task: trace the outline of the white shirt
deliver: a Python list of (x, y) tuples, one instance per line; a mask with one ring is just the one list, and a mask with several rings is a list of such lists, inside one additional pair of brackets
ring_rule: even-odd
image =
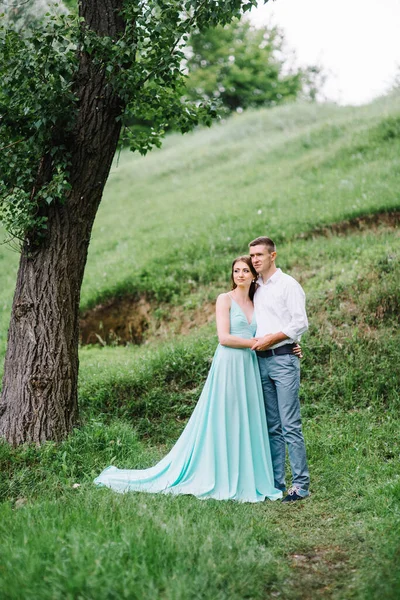
[(308, 321), (305, 308), (305, 294), (299, 283), (292, 277), (284, 273), (279, 269), (264, 283), (261, 276), (258, 280), (259, 287), (254, 295), (254, 306), (257, 325), (256, 337), (262, 337), (267, 334), (282, 332), (290, 338), (271, 346), (276, 348), (282, 345), (299, 341), (301, 336), (308, 328)]

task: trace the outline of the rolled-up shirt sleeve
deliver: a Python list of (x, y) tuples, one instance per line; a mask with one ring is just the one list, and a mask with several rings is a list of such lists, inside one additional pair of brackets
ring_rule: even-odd
[(286, 307), (291, 317), (290, 322), (281, 330), (285, 335), (295, 341), (299, 341), (302, 334), (308, 330), (308, 320), (305, 307), (305, 294), (301, 286), (295, 280), (291, 280), (286, 289), (285, 298)]

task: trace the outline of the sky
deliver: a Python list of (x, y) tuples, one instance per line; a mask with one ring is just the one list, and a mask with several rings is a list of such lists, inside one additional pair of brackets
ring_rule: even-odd
[(251, 10), (251, 21), (257, 25), (274, 24), (283, 29), (288, 49), (294, 50), (297, 60), (296, 64), (303, 65), (319, 64), (323, 67), (328, 76), (323, 92), (323, 98), (342, 104), (358, 105), (367, 103), (386, 92), (394, 82), (396, 74), (400, 74), (400, 0), (271, 0), (265, 5), (260, 0), (258, 9)]

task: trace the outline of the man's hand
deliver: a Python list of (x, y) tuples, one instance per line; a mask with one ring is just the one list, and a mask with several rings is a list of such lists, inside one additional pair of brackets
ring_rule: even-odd
[(276, 343), (277, 343), (275, 339), (275, 334), (268, 334), (256, 340), (251, 349), (254, 350), (265, 350), (267, 349)]
[(280, 332), (273, 334), (267, 334), (260, 338), (256, 339), (251, 349), (254, 350), (266, 350), (272, 346), (284, 340), (288, 339), (288, 336), (282, 332)]

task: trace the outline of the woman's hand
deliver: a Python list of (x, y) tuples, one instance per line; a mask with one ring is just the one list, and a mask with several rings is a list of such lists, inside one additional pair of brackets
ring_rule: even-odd
[(303, 358), (302, 350), (300, 345), (298, 344), (296, 344), (293, 349), (293, 353), (300, 359)]

